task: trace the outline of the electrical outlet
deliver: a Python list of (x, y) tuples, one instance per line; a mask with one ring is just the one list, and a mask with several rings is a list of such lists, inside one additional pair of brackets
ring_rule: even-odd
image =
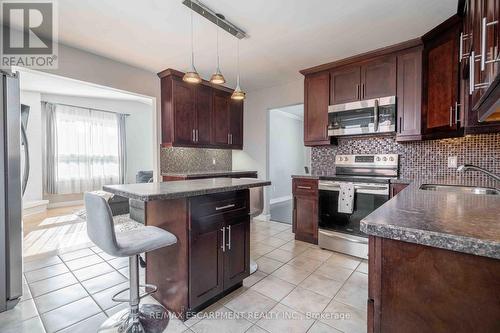
[(448, 156), (448, 168), (457, 168), (458, 166), (457, 156)]
[(215, 165), (216, 165), (216, 160), (214, 157), (212, 160), (212, 164)]

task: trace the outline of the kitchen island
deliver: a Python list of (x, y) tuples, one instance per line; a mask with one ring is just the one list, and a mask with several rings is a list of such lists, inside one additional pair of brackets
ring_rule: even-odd
[(478, 179), (452, 180), (413, 180), (406, 189), (361, 221), (361, 230), (369, 235), (369, 277), (368, 332), (427, 332), (500, 332), (500, 195), (466, 193), (447, 186), (437, 189), (430, 185), (425, 190), (425, 184), (447, 184), (496, 188), (500, 184)]
[(131, 199), (139, 200), (144, 202), (145, 225), (159, 227), (172, 233), (179, 239), (176, 245), (146, 253), (146, 283), (158, 285), (158, 291), (152, 296), (168, 309), (184, 319), (214, 302), (233, 290), (241, 286), (243, 279), (249, 275), (250, 253), (250, 224), (249, 211), (250, 205), (249, 188), (267, 186), (271, 182), (254, 179), (214, 178), (210, 179), (184, 180), (172, 182), (114, 185), (102, 187), (105, 191)]

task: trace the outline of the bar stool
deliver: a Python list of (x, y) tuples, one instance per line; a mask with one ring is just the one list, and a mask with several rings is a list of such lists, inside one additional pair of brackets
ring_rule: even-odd
[[(120, 291), (112, 297), (115, 302), (129, 302), (129, 308), (123, 310), (110, 317), (101, 326), (97, 332), (142, 333), (159, 333), (164, 331), (169, 321), (168, 312), (163, 306), (154, 304), (144, 304), (139, 307), (140, 300), (145, 297), (157, 291), (157, 287), (149, 284), (139, 285), (139, 273), (138, 268), (139, 254), (175, 244), (177, 240), (176, 236), (162, 229), (151, 226), (141, 226), (135, 229), (116, 233), (110, 208), (105, 199), (93, 193), (85, 193), (84, 197), (87, 214), (87, 232), (90, 239), (107, 254), (118, 257), (129, 257), (130, 287)], [(118, 296), (129, 289), (130, 299), (122, 299)], [(145, 292), (140, 296), (140, 287), (145, 288)]]

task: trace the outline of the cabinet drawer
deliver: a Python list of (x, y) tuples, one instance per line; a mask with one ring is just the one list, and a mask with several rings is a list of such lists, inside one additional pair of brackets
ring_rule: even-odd
[(249, 214), (249, 190), (242, 190), (242, 191), (222, 193), (195, 197), (190, 200), (191, 210), (191, 216), (195, 219), (212, 215), (229, 213), (234, 214)]
[(293, 194), (297, 195), (317, 195), (318, 187), (318, 180), (314, 179), (293, 179)]

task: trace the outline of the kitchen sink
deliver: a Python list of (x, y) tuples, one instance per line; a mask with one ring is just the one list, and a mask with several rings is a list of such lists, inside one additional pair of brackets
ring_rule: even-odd
[(463, 186), (453, 185), (446, 185), (428, 184), (424, 184), (419, 187), (423, 190), (436, 191), (448, 192), (465, 193), (484, 195), (500, 195), (500, 191), (494, 188), (482, 187)]

